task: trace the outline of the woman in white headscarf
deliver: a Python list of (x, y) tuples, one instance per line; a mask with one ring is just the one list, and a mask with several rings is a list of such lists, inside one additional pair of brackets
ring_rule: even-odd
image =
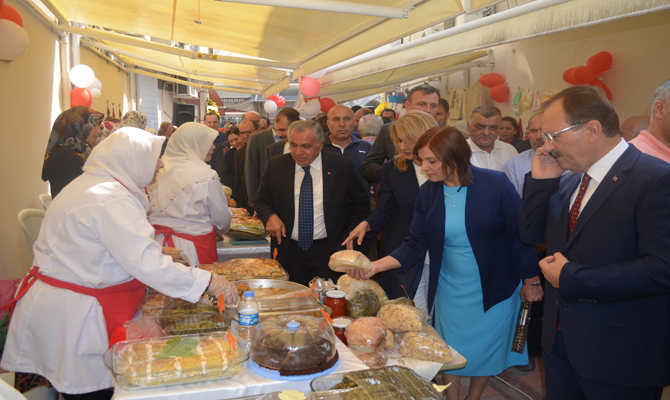
[(143, 296), (147, 285), (169, 296), (192, 302), (198, 301), (204, 292), (217, 297), (223, 293), (227, 304), (238, 300), (236, 288), (220, 276), (173, 262), (171, 257), (163, 255), (161, 247), (154, 239), (154, 229), (146, 219), (149, 204), (143, 188), (153, 182), (161, 163), (158, 157), (164, 139), (139, 129), (125, 127), (114, 133), (91, 152), (84, 167), (83, 174), (70, 183), (51, 204), (43, 221), (38, 239), (34, 246), (34, 266), (24, 280), (14, 301), (2, 308), (14, 307), (1, 366), (6, 370), (38, 374), (47, 378), (66, 399), (73, 395), (86, 395), (82, 398), (109, 398), (113, 393), (102, 390), (112, 386), (111, 377), (103, 363), (103, 355), (108, 348), (111, 333), (133, 317)]
[(227, 204), (227, 200), (219, 181), (218, 175), (206, 162), (210, 160), (214, 149), (213, 142), (217, 136), (218, 132), (202, 124), (190, 122), (184, 124), (171, 136), (162, 159), (164, 167), (158, 174), (156, 183), (147, 188), (151, 205), (149, 219), (156, 229), (156, 239), (164, 245), (182, 250), (188, 257), (191, 264), (210, 264), (218, 261), (216, 246), (216, 231), (224, 232), (228, 230), (232, 216)]

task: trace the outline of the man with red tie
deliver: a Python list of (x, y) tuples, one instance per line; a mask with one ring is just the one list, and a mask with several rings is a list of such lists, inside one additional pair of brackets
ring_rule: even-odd
[[(536, 152), (530, 172), (526, 177), (521, 207), (518, 216), (521, 241), (531, 244), (546, 243), (548, 256), (539, 263), (547, 280), (542, 343), (548, 400), (605, 399), (609, 400), (660, 399), (663, 386), (670, 384), (670, 223), (670, 165), (640, 152), (620, 137), (618, 115), (599, 89), (588, 86), (572, 86), (546, 101), (542, 127), (545, 145)], [(566, 169), (574, 173), (562, 176)]]

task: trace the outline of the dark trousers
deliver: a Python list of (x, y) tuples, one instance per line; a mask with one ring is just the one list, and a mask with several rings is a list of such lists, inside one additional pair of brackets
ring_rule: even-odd
[(578, 376), (572, 367), (565, 348), (562, 331), (558, 331), (555, 336), (553, 348), (549, 354), (544, 348), (543, 360), (545, 372), (546, 392), (546, 400), (660, 400), (664, 388), (660, 387), (655, 388), (623, 386), (587, 380)]
[(103, 390), (76, 395), (61, 393), (65, 400), (110, 400), (115, 392), (109, 389), (105, 389)]
[(331, 278), (335, 283), (342, 274), (331, 270), (328, 266), (329, 261), (333, 251), (328, 238), (314, 241), (311, 247), (306, 251), (300, 248), (297, 241), (290, 240), (287, 257), (283, 266), (289, 274), (289, 280), (298, 283), (308, 286), (310, 281), (315, 277), (320, 277), (326, 279)]

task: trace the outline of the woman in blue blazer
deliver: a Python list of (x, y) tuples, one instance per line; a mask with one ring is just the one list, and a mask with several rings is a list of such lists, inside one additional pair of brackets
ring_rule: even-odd
[[(419, 192), (420, 186), (428, 180), (418, 164), (413, 162), (413, 148), (420, 136), (431, 128), (438, 126), (436, 121), (430, 114), (416, 110), (411, 110), (390, 127), (392, 140), (399, 151), (394, 158), (383, 166), (377, 206), (374, 212), (353, 230), (343, 244), (353, 250), (353, 241), (357, 240), (360, 247), (365, 236), (372, 237), (388, 224), (389, 234), (381, 256), (386, 256), (401, 246), (408, 234), (413, 216), (413, 207)], [(427, 311), (427, 285), (428, 271), (423, 258), (414, 265), (401, 273), (397, 270), (387, 271), (381, 274), (380, 284), (391, 299), (405, 296), (405, 290), (409, 297), (415, 301), (416, 306)]]
[(405, 270), (413, 266), (429, 252), (430, 268), (428, 295), (428, 308), (435, 304), (434, 325), (442, 337), (468, 360), (467, 366), (446, 376), (447, 380), (454, 383), (447, 392), (447, 399), (458, 399), (460, 376), (472, 376), (468, 399), (479, 400), (491, 376), (498, 374), (513, 365), (526, 365), (528, 355), (511, 352), (512, 340), (521, 300), (538, 301), (543, 295), (536, 268), (537, 260), (534, 247), (523, 246), (519, 240), (516, 219), (520, 198), (508, 178), (501, 172), (478, 168), (470, 165), (471, 151), (462, 134), (453, 127), (437, 127), (431, 129), (419, 138), (414, 148), (414, 159), (419, 160), (430, 181), (421, 187), (414, 208), (414, 215), (408, 236), (403, 245), (388, 256), (372, 263), (372, 271), (367, 274), (350, 270), (350, 275), (360, 279), (367, 279), (377, 273), (393, 269)]

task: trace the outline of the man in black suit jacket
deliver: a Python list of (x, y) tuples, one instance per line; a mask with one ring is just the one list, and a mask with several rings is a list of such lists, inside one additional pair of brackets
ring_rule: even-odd
[(265, 165), (267, 165), (268, 160), (273, 157), (280, 155), (285, 154), (285, 150), (288, 146), (288, 142), (282, 140), (267, 147), (266, 146), (264, 160), (265, 158)]
[(291, 153), (274, 157), (268, 161), (254, 205), (259, 217), (266, 226), (266, 231), (272, 235), (272, 248), (277, 250), (277, 259), (289, 273), (291, 281), (307, 285), (314, 276), (337, 279), (341, 274), (328, 269), (328, 260), (334, 252), (345, 248), (341, 244), (349, 232), (370, 213), (369, 194), (357, 177), (351, 159), (340, 155), (322, 152), (324, 141), (324, 133), (320, 125), (313, 121), (296, 121), (289, 128), (289, 142)]
[[(547, 281), (542, 341), (547, 400), (580, 399), (660, 399), (663, 386), (670, 384), (670, 223), (670, 165), (640, 152), (620, 138), (617, 114), (600, 90), (589, 86), (573, 86), (552, 97), (547, 103), (542, 126), (545, 143), (535, 154), (530, 174), (526, 176), (518, 224), (521, 239), (530, 244), (546, 243), (549, 256), (539, 262)], [(574, 173), (560, 177), (568, 169)]]
[[(370, 152), (361, 167), (361, 173), (364, 178), (373, 183), (379, 183), (381, 179), (382, 167), (386, 160), (390, 160), (396, 155), (396, 150), (390, 135), (390, 125), (396, 121), (383, 125), (379, 134)], [(407, 98), (404, 102), (404, 106), (406, 110), (417, 110), (426, 112), (435, 118), (438, 108), (440, 97), (439, 89), (427, 84), (414, 87), (408, 94)]]

